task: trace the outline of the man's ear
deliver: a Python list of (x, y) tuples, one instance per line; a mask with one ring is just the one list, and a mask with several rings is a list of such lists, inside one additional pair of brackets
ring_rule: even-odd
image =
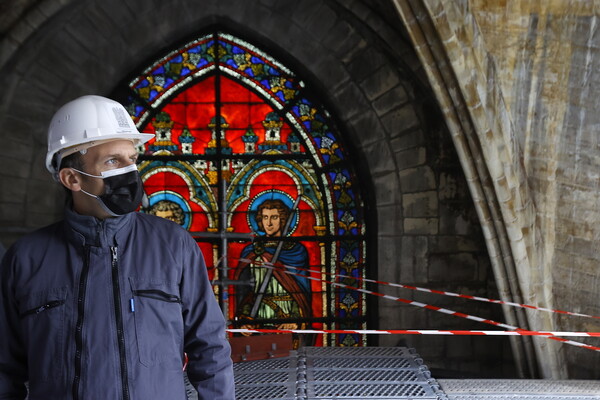
[(69, 168), (64, 168), (59, 171), (58, 177), (61, 183), (68, 189), (75, 192), (81, 190), (80, 182), (80, 176), (73, 169)]

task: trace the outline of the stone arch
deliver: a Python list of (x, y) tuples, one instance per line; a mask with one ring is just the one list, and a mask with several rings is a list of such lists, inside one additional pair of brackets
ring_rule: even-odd
[[(468, 9), (462, 8), (455, 2), (432, 2), (425, 0), (406, 2), (395, 0), (395, 4), (423, 64), (436, 96), (442, 108), (469, 184), (482, 225), (486, 234), (486, 241), (501, 296), (507, 301), (530, 304), (535, 300), (540, 307), (552, 308), (550, 288), (536, 287), (536, 283), (551, 279), (550, 267), (544, 261), (535, 206), (529, 187), (516, 134), (504, 101), (502, 90), (496, 79), (496, 71), (492, 59), (484, 45), (475, 19)], [(564, 357), (556, 342), (534, 338), (512, 343), (515, 354), (523, 354), (518, 365), (522, 375), (566, 378)], [(508, 322), (525, 329), (540, 330), (554, 330), (557, 322), (549, 315), (527, 314), (521, 309), (506, 310), (505, 315)]]

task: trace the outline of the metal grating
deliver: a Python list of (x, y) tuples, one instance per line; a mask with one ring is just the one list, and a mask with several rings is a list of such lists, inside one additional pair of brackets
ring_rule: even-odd
[(284, 370), (292, 368), (296, 368), (296, 357), (286, 357), (284, 358), (277, 358), (264, 360), (260, 360), (249, 362), (244, 362), (234, 363), (234, 372), (255, 371), (265, 370), (266, 371), (280, 370)]
[(306, 365), (306, 398), (310, 400), (317, 399), (437, 399), (445, 398), (429, 372), (415, 352), (405, 348), (385, 348), (307, 348), (302, 350)]
[(450, 400), (555, 400), (600, 400), (600, 381), (571, 380), (567, 381), (537, 380), (488, 380), (476, 379), (460, 380), (447, 379), (437, 381)]
[(287, 357), (255, 361), (234, 363), (234, 373), (236, 388), (236, 400), (296, 400), (297, 383), (296, 385), (298, 369), (297, 366), (298, 361), (296, 357)]
[(406, 348), (382, 348), (378, 347), (348, 348), (307, 347), (290, 353), (290, 357), (244, 362), (234, 364), (237, 400), (428, 400), (600, 400), (600, 381), (587, 381), (577, 380), (567, 381), (535, 380), (453, 379), (435, 380), (414, 350)]
[(267, 399), (296, 400), (339, 399), (344, 400), (408, 399), (415, 400), (443, 400), (447, 399), (417, 354), (411, 349), (397, 347), (393, 348), (341, 348), (307, 347), (290, 353), (289, 357), (284, 358), (236, 363), (234, 367), (236, 383), (236, 396), (238, 400), (263, 400)]
[(373, 358), (388, 357), (397, 357), (420, 360), (414, 349), (403, 347), (306, 347), (301, 350), (308, 357), (325, 357), (329, 358), (336, 357), (369, 357)]
[(342, 358), (336, 357), (332, 358), (325, 357), (321, 358), (314, 358), (306, 363), (312, 362), (311, 366), (315, 368), (334, 368), (355, 369), (359, 368), (366, 369), (370, 369), (374, 368), (381, 369), (417, 369), (422, 365), (413, 360), (398, 358)]
[(250, 385), (258, 383), (263, 384), (270, 384), (285, 383), (290, 380), (290, 373), (286, 371), (270, 371), (268, 372), (266, 371), (262, 373), (242, 374), (235, 374), (235, 385)]
[(527, 394), (507, 394), (503, 395), (491, 394), (462, 394), (460, 395), (448, 395), (448, 400), (596, 400), (600, 399), (600, 396), (591, 395), (583, 396), (567, 396), (548, 394), (537, 395)]
[(357, 399), (413, 399), (417, 398), (422, 399), (438, 399), (430, 388), (422, 384), (374, 384), (370, 383), (354, 384), (332, 384), (314, 383), (308, 386), (307, 395), (307, 399)]
[(390, 383), (407, 382), (424, 381), (427, 379), (424, 374), (419, 371), (413, 370), (383, 370), (379, 369), (371, 370), (335, 370), (318, 370), (312, 371), (312, 376), (308, 377), (318, 381), (347, 382), (385, 382)]
[(251, 386), (245, 385), (236, 385), (236, 400), (296, 400), (297, 398), (295, 395), (293, 387), (282, 385), (255, 385)]

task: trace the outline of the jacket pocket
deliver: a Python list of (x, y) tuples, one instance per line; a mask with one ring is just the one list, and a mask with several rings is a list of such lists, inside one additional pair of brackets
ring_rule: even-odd
[(65, 327), (65, 314), (67, 295), (67, 288), (56, 288), (44, 292), (32, 293), (19, 300), (19, 309), (20, 321), (23, 334), (23, 340), (28, 351), (27, 355), (30, 374), (32, 379), (50, 380), (58, 378), (64, 373)]
[(145, 281), (137, 281), (131, 278), (130, 282), (132, 289), (132, 297), (130, 301), (130, 309), (134, 316), (136, 337), (140, 363), (146, 366), (151, 366), (167, 360), (181, 360), (183, 350), (182, 346), (183, 326), (181, 302), (178, 292), (178, 286), (169, 284), (165, 282)]

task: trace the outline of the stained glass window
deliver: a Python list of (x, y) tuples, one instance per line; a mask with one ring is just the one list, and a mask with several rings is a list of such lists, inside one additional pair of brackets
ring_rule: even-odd
[[(363, 293), (330, 285), (323, 281), (337, 280), (335, 275), (346, 276), (345, 282), (360, 287), (360, 281), (348, 279), (365, 275), (366, 255), (363, 204), (353, 164), (331, 115), (293, 71), (254, 45), (227, 33), (213, 32), (188, 43), (156, 61), (128, 83), (123, 101), (141, 131), (156, 133), (156, 137), (139, 150), (141, 154), (139, 167), (149, 202), (143, 211), (171, 219), (190, 231), (202, 250), (223, 312), (232, 327), (253, 327), (315, 329), (364, 329), (366, 325), (366, 302)], [(357, 346), (366, 343), (361, 335), (319, 335), (309, 339), (311, 345)], [(266, 268), (265, 263), (281, 265), (286, 268)]]

